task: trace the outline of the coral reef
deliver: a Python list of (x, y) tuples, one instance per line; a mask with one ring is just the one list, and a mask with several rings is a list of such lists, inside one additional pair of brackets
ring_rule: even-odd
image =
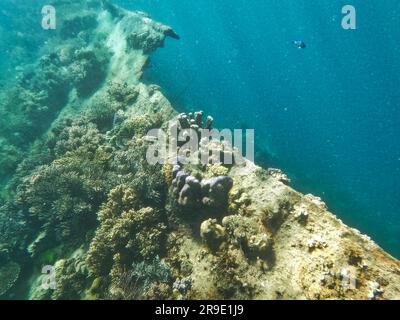
[(20, 271), (20, 267), (17, 263), (13, 262), (9, 262), (9, 263), (5, 265), (0, 267), (0, 297), (4, 295), (9, 290), (13, 287), (15, 283), (18, 279)]
[[(163, 45), (166, 37), (180, 38), (172, 29), (153, 20), (143, 13), (126, 11), (106, 1), (58, 1), (64, 13), (60, 18), (60, 26), (38, 52), (28, 58), (25, 46), (20, 46), (18, 77), (11, 87), (1, 87), (0, 120), (0, 296), (6, 298), (57, 299), (398, 299), (400, 295), (400, 263), (380, 248), (368, 237), (345, 225), (329, 211), (325, 203), (317, 196), (300, 194), (291, 188), (288, 176), (279, 169), (262, 169), (246, 159), (240, 163), (220, 161), (236, 156), (236, 150), (227, 143), (200, 133), (214, 128), (213, 118), (200, 111), (178, 114), (157, 85), (144, 84), (140, 78), (148, 64), (149, 54)], [(189, 149), (184, 141), (176, 141), (179, 153), (172, 163), (151, 165), (146, 159), (146, 153), (151, 143), (148, 130), (172, 128), (184, 135), (191, 130), (197, 134), (198, 152)], [(54, 266), (56, 288), (43, 289), (43, 266)], [(188, 159), (205, 161), (182, 161), (187, 153)]]
[(22, 151), (15, 146), (6, 142), (4, 139), (0, 139), (0, 176), (2, 181), (5, 177), (6, 177), (14, 172), (17, 167), (18, 163), (21, 162), (22, 158)]
[(190, 129), (188, 128), (198, 131), (202, 129), (212, 129), (213, 117), (209, 116), (206, 119), (204, 123), (203, 122), (204, 113), (203, 111), (199, 111), (197, 112), (191, 113), (185, 114), (187, 113), (182, 113), (178, 116), (178, 120), (180, 127), (181, 130)]
[(128, 48), (135, 50), (142, 50), (146, 54), (150, 54), (158, 48), (163, 47), (164, 45), (165, 36), (169, 36), (176, 39), (179, 39), (179, 36), (174, 32), (172, 28), (161, 24), (149, 18), (150, 17), (143, 13), (140, 13), (136, 18), (131, 20), (127, 21), (127, 28), (135, 31), (128, 35), (126, 41), (127, 39)]
[[(121, 284), (125, 282), (120, 278), (125, 276), (126, 268), (132, 266), (132, 264), (146, 260), (153, 259), (161, 254), (163, 250), (162, 245), (166, 230), (166, 226), (162, 221), (162, 217), (158, 211), (150, 207), (142, 208), (139, 200), (135, 191), (128, 187), (122, 185), (117, 187), (110, 192), (109, 199), (107, 203), (98, 214), (100, 225), (92, 241), (88, 252), (87, 263), (89, 268), (94, 275), (98, 277), (110, 277), (112, 285)], [(114, 296), (117, 289), (113, 288)]]
[(38, 166), (29, 175), (25, 176), (18, 186), (15, 200), (21, 211), (29, 217), (28, 221), (35, 226), (41, 225), (41, 229), (46, 230), (48, 238), (62, 241), (71, 237), (82, 236), (95, 225), (97, 210), (104, 199), (104, 195), (110, 188), (106, 171), (108, 158), (107, 152), (99, 147), (102, 137), (95, 127), (82, 121), (67, 121), (62, 126), (54, 129), (47, 142), (56, 159), (49, 164)]
[(110, 299), (116, 299), (132, 300), (141, 299), (152, 299), (163, 300), (171, 297), (171, 276), (169, 267), (157, 256), (154, 259), (132, 264), (131, 268), (123, 270), (113, 282), (112, 288), (110, 290)]
[(74, 61), (69, 68), (70, 74), (79, 96), (85, 97), (91, 94), (104, 80), (106, 76), (106, 70), (108, 57), (107, 56), (107, 52), (96, 51), (88, 50), (83, 51), (79, 51), (75, 52), (76, 57), (75, 57)]
[(269, 174), (277, 179), (283, 183), (289, 185), (291, 181), (286, 174), (285, 174), (279, 169), (273, 168), (269, 168), (268, 171)]
[(85, 253), (80, 250), (76, 250), (69, 259), (61, 259), (55, 263), (55, 269), (56, 287), (51, 297), (56, 300), (61, 300), (82, 299), (85, 291), (88, 285), (88, 270), (85, 263)]
[(259, 222), (252, 218), (236, 215), (234, 216), (227, 216), (223, 218), (222, 223), (230, 236), (233, 243), (240, 246), (248, 257), (267, 259), (269, 254), (272, 249), (272, 237), (268, 232)]
[(217, 220), (215, 219), (210, 219), (203, 222), (200, 227), (200, 235), (203, 240), (210, 248), (214, 249), (218, 249), (225, 239), (225, 230), (221, 225), (217, 224)]

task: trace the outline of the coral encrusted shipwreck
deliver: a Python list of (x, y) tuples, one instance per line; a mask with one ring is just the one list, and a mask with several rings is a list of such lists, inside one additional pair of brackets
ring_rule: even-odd
[[(214, 120), (200, 112), (178, 114), (156, 85), (143, 84), (141, 77), (149, 62), (149, 54), (163, 46), (166, 38), (180, 39), (172, 28), (156, 22), (144, 13), (126, 11), (106, 1), (72, 1), (53, 1), (64, 12), (50, 38), (40, 51), (40, 57), (21, 66), (22, 74), (15, 82), (2, 89), (0, 105), (0, 297), (32, 299), (400, 299), (400, 262), (386, 253), (368, 237), (342, 223), (319, 198), (297, 192), (290, 187), (290, 179), (278, 169), (264, 169), (247, 160), (229, 165), (212, 162), (185, 163), (178, 157), (171, 163), (152, 165), (145, 159), (150, 142), (147, 131), (157, 128), (167, 129), (173, 120), (179, 129), (211, 129)], [(223, 142), (199, 140), (201, 148), (225, 156), (235, 156), (235, 151)], [(42, 272), (45, 266), (53, 269), (54, 286), (48, 286), (49, 274)], [(177, 144), (181, 152), (185, 145)], [(201, 157), (201, 152), (190, 156)]]

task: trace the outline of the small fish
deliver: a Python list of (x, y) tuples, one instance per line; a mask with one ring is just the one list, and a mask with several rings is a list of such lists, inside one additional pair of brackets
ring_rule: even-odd
[(293, 40), (292, 43), (299, 49), (305, 49), (306, 47), (306, 45), (304, 41), (300, 40)]

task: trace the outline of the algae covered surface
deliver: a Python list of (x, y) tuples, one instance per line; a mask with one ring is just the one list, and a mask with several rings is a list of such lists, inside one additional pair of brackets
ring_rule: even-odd
[[(53, 30), (40, 30), (32, 36), (37, 21), (35, 15), (26, 21), (27, 31), (10, 35), (4, 28), (0, 29), (1, 42), (19, 41), (8, 64), (12, 70), (1, 78), (0, 96), (0, 297), (4, 299), (87, 299), (338, 299), (400, 299), (400, 262), (385, 252), (368, 237), (342, 223), (318, 197), (299, 193), (290, 187), (290, 180), (281, 170), (258, 167), (248, 159), (235, 164), (213, 163), (149, 163), (147, 155), (151, 141), (147, 133), (153, 129), (166, 129), (174, 122), (179, 132), (190, 126), (198, 131), (212, 127), (213, 118), (197, 110), (180, 114), (163, 94), (160, 86), (143, 82), (142, 76), (149, 64), (149, 56), (168, 41), (176, 41), (180, 37), (171, 27), (158, 22), (143, 12), (125, 10), (107, 1), (89, 0), (52, 1), (57, 11), (57, 27)], [(221, 141), (213, 141), (212, 150), (225, 156), (236, 153)], [(28, 10), (32, 5), (21, 5), (20, 10)]]

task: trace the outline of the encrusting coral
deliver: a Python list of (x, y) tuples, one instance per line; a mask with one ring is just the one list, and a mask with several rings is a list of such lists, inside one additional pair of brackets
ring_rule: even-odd
[(225, 230), (221, 225), (217, 224), (217, 220), (215, 219), (208, 219), (201, 224), (200, 229), (200, 233), (201, 237), (210, 248), (215, 249), (216, 249), (221, 245), (225, 238)]

